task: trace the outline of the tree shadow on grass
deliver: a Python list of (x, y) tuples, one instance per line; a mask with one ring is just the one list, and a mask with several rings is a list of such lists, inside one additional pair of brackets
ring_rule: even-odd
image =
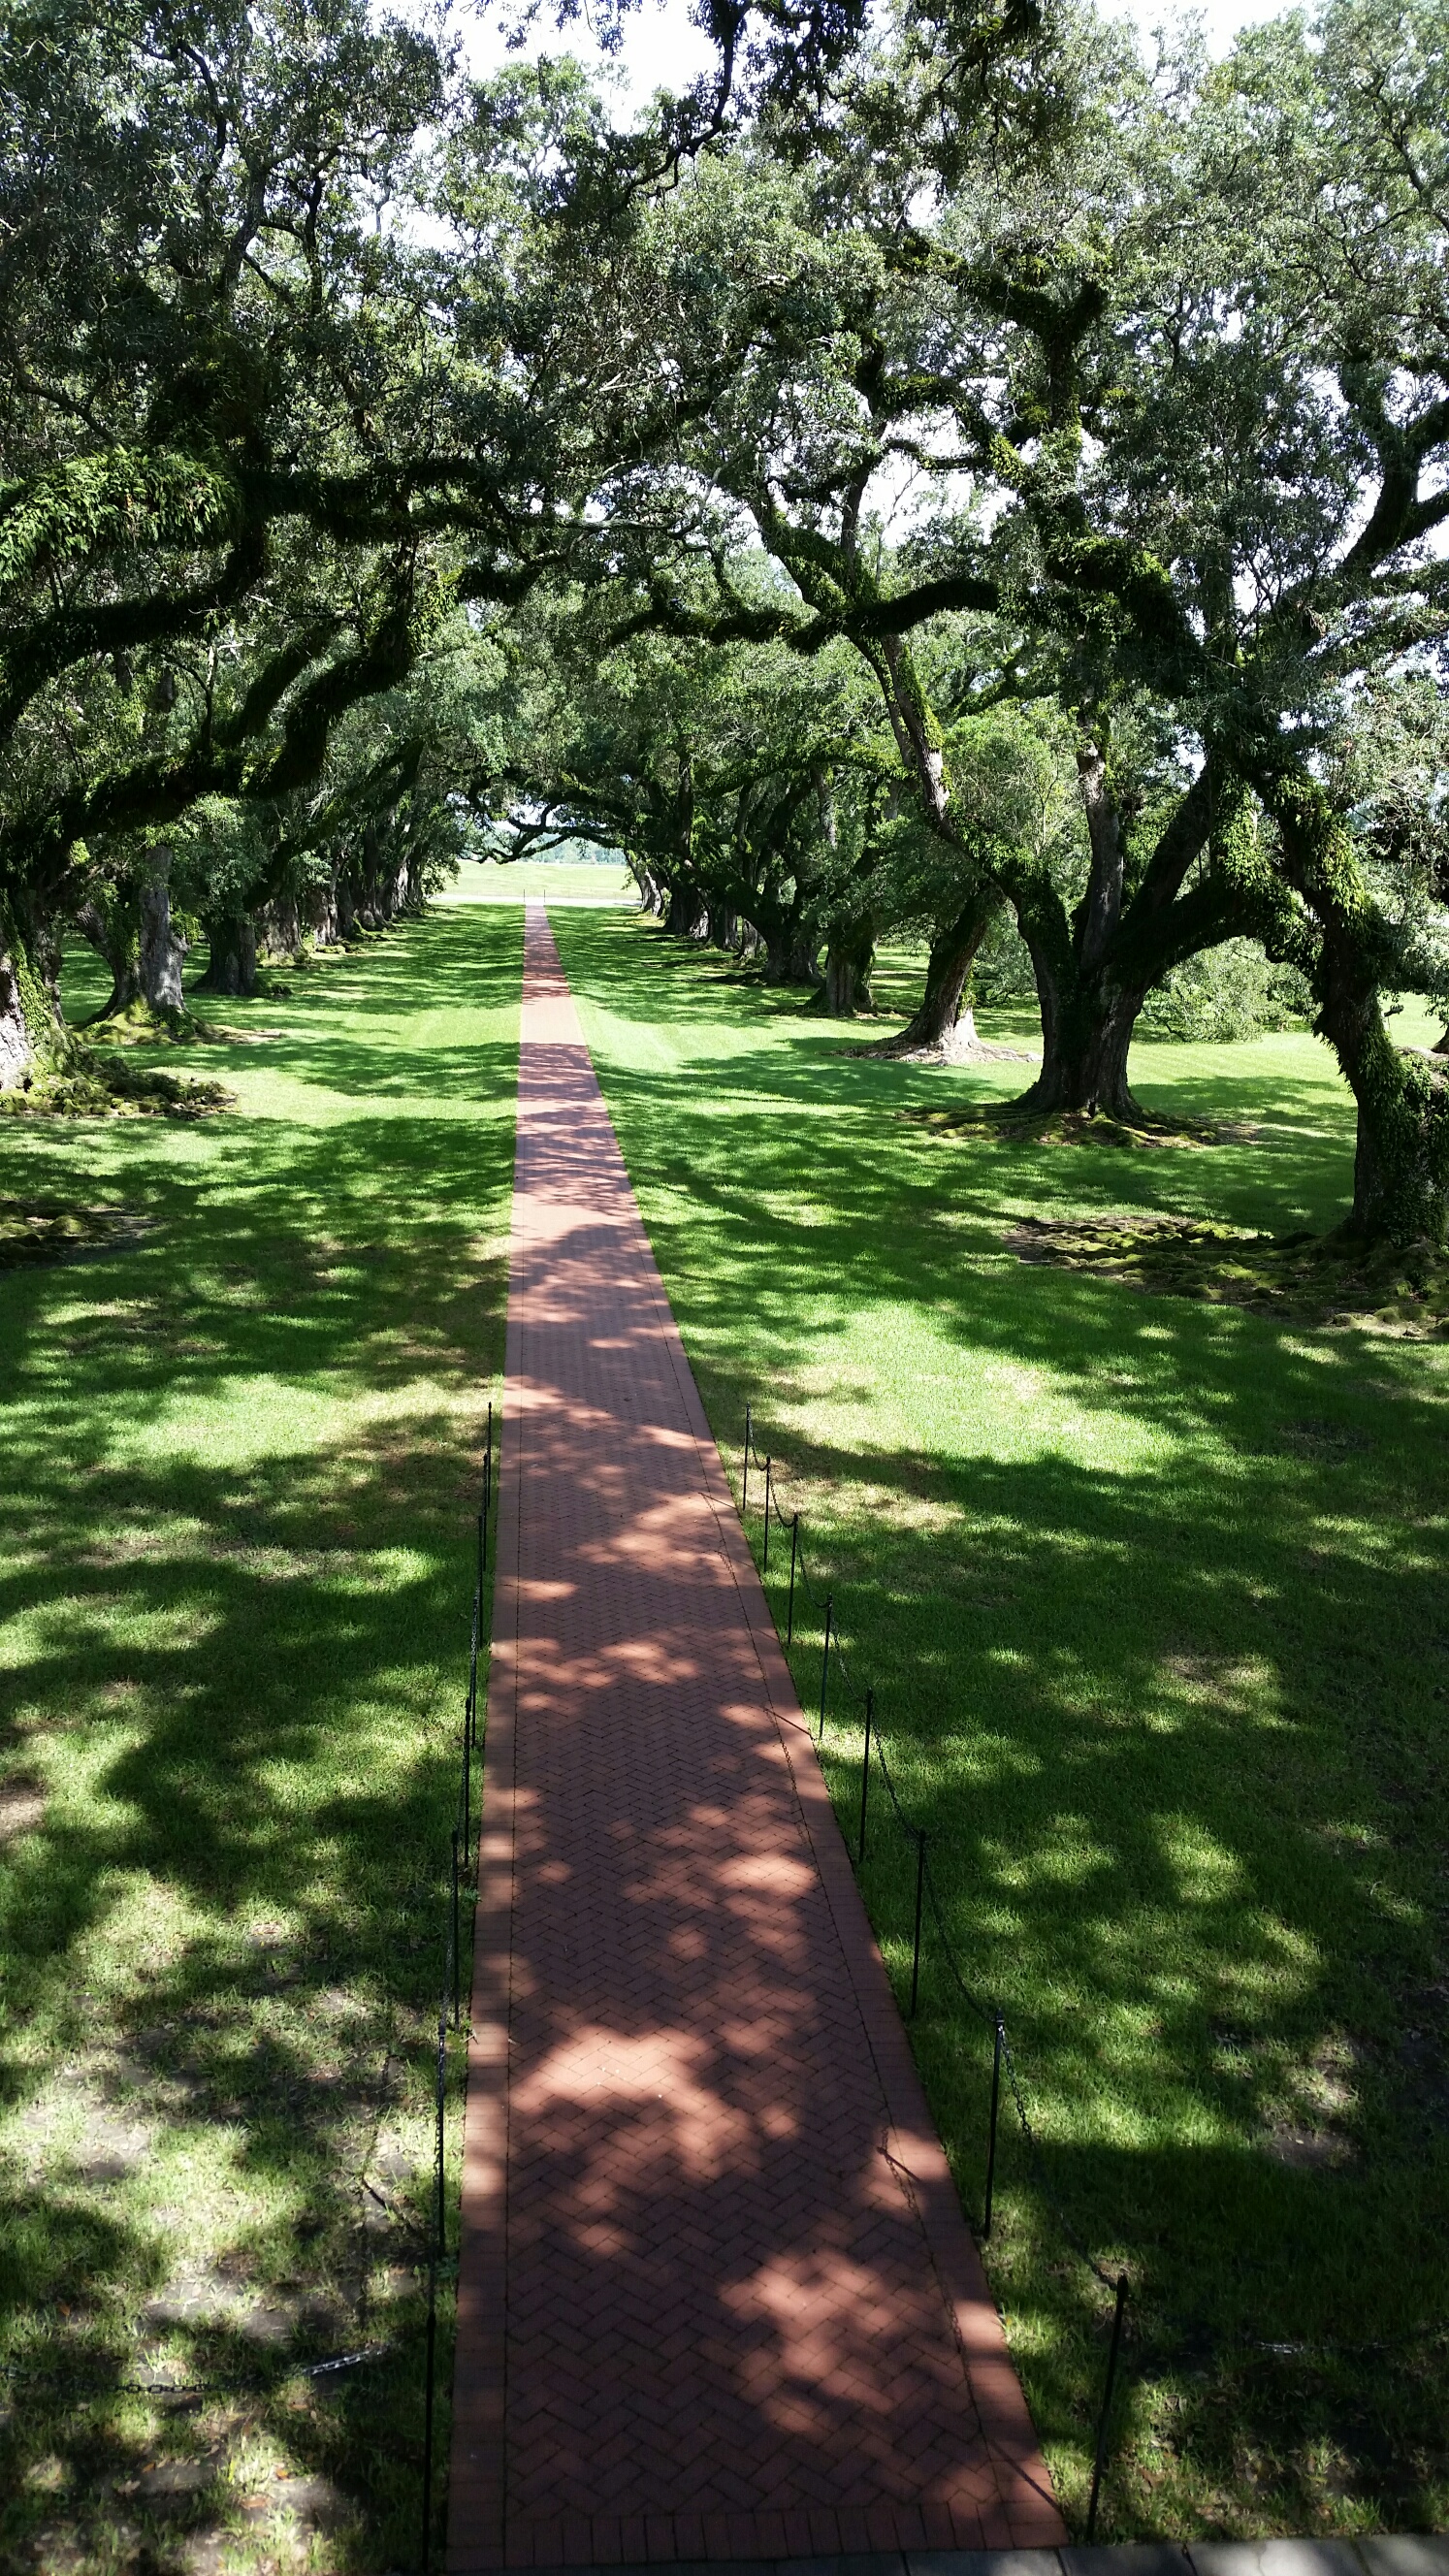
[[(421, 2452), (420, 2251), (428, 2204), (433, 2046), (468, 1646), (483, 1400), (501, 1358), (512, 1125), (511, 1052), (490, 1016), (516, 1004), (518, 936), (506, 917), (488, 916), (463, 943), (416, 932), (415, 982), (434, 946), (477, 1030), (442, 1050), (464, 1068), (451, 1093), (439, 1078), (424, 1017), (398, 1109), (315, 1124), (307, 1090), (183, 1136), (105, 1128), (8, 1137), (7, 1181), (120, 1202), (157, 1220), (142, 1242), (86, 1267), (0, 1278), (7, 1470), (0, 1512), (7, 1727), (0, 1737), (0, 1833), (14, 1821), (0, 1891), (7, 2016), (0, 2083), (0, 2345), (18, 2400), (0, 2426), (3, 2545), (20, 2563), (99, 2562), (143, 2544), (168, 2562), (186, 2528), (227, 2528), (245, 2553), (261, 2526), (245, 2504), (281, 2459), (302, 2470), (368, 2553), (412, 2549)], [(328, 983), (329, 1045), (366, 1072), (381, 956)], [(288, 1034), (237, 1062), (316, 1081), (294, 1005), (264, 1005)], [(358, 2373), (299, 2380), (303, 2361), (372, 2343), (387, 2349)], [(135, 2386), (151, 2378), (203, 2384), (193, 2399)]]
[[(1203, 1050), (1150, 1045), (1133, 1055), (1133, 1078), (1146, 1104), (1165, 1116), (1260, 1131), (1209, 1147), (1187, 1141), (1150, 1152), (1005, 1139), (988, 1132), (917, 1134), (920, 1160), (904, 1168), (897, 1112), (1007, 1101), (1021, 1090), (1020, 1069), (1010, 1064), (928, 1068), (859, 1057), (841, 1024), (820, 1024), (793, 993), (748, 985), (726, 966), (702, 966), (698, 956), (644, 923), (583, 920), (566, 924), (562, 944), (579, 960), (590, 999), (625, 1027), (645, 1026), (689, 1053), (708, 1111), (806, 1115), (795, 1150), (843, 1164), (838, 1187), (848, 1193), (861, 1159), (853, 1120), (837, 1113), (862, 1112), (873, 1139), (884, 1118), (896, 1183), (905, 1170), (933, 1195), (968, 1206), (979, 1188), (994, 1215), (1004, 1187), (1029, 1203), (1067, 1195), (1085, 1208), (1116, 1206), (1210, 1208), (1230, 1221), (1248, 1204), (1275, 1230), (1337, 1221), (1352, 1189), (1353, 1105), (1320, 1044), (1305, 1037), (1216, 1050), (1211, 1077), (1202, 1072)], [(619, 1060), (610, 1065), (611, 1096), (638, 1085), (637, 1128), (648, 1117), (663, 1148), (678, 1107), (667, 1062), (656, 1072)], [(701, 1045), (701, 1030), (720, 1031), (723, 1046)]]
[[(1351, 1159), (1351, 1105), (1305, 1079), (1248, 1102), (1251, 1076), (1189, 1074), (1195, 1110), (1262, 1117), (1262, 1135), (1208, 1152), (1134, 1156), (930, 1143), (888, 1113), (922, 1078), (820, 1061), (813, 1031), (782, 1033), (774, 1006), (711, 986), (695, 1016), (687, 972), (660, 977), (628, 928), (569, 922), (560, 943), (584, 1007), (635, 980), (638, 1019), (662, 985), (673, 1067), (598, 1028), (600, 1072), (714, 1427), (733, 1467), (747, 1394), (861, 1677), (876, 1683), (879, 1720), (910, 1819), (928, 1829), (954, 1941), (979, 1994), (1007, 2009), (1042, 2142), (1037, 2175), (1008, 2140), (992, 2264), (1039, 2421), (1077, 2493), (1103, 2357), (1103, 2301), (1048, 2215), (1052, 2194), (1105, 2265), (1127, 2262), (1142, 2303), (1127, 2451), (1109, 2498), (1116, 2531), (1349, 2527), (1357, 2517), (1436, 2526), (1449, 2502), (1444, 2347), (1406, 2339), (1441, 2313), (1449, 2160), (1443, 1948), (1449, 1588), (1438, 1534), (1445, 1508), (1444, 1380), (1436, 1356), (1019, 1265), (1000, 1243), (1005, 1209), (1159, 1207), (1283, 1230), (1337, 1214)], [(929, 1948), (917, 2051), (969, 2204), (979, 2190), (990, 2044), (954, 2002)], [(866, 1885), (895, 1970), (906, 1975), (915, 1860), (878, 1808)], [(854, 1820), (861, 1737), (841, 1724), (826, 1740), (842, 1816)], [(819, 1692), (820, 1613), (797, 1597), (796, 1673), (807, 1708)], [(780, 1553), (770, 1585), (784, 1626)]]
[[(153, 2365), (209, 2388), (198, 2417), (204, 2447), (239, 2414), (332, 2481), (372, 2522), (413, 2521), (418, 2421), (415, 2265), (429, 2201), (431, 2020), (441, 1979), (472, 1559), (460, 1492), (475, 1464), (458, 1422), (420, 1415), (405, 1433), (349, 1443), (342, 1458), (277, 1458), (224, 1480), (198, 1466), (96, 1476), (84, 1495), (107, 1537), (20, 1580), (26, 1650), (12, 1656), (16, 1749), (48, 1788), (44, 1821), (11, 1851), (1, 1926), (10, 2006), (0, 2336), (26, 2390), (22, 2452), (58, 2460), (71, 2505), (135, 2476), (159, 2445), (135, 2396), (108, 2397)], [(292, 2372), (305, 2359), (401, 2335), (397, 2356), (299, 2415)], [(15, 2538), (44, 2520), (46, 2498), (15, 2493)], [(383, 2205), (368, 2195), (383, 2126), (391, 2133)], [(116, 2121), (145, 2142), (110, 2168)], [(154, 2321), (145, 2304), (170, 2286), (169, 2311)], [(378, 2309), (378, 2262), (397, 2275)]]

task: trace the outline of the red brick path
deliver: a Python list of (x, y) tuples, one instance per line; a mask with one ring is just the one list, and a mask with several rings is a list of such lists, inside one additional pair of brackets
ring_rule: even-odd
[(775, 2557), (885, 2549), (1055, 2543), (1064, 2537), (1030, 2421), (951, 2181), (590, 1062), (542, 905), (528, 906), (498, 1556), (465, 2161), (449, 2544), (450, 2569)]

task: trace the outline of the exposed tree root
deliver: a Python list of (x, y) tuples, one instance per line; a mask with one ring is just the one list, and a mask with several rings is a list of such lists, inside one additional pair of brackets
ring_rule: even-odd
[(187, 1009), (166, 1009), (156, 1007), (139, 997), (114, 1013), (107, 1013), (83, 1025), (88, 1045), (126, 1046), (148, 1044), (179, 1044), (216, 1043), (220, 1032)]
[(1132, 1215), (1081, 1222), (1024, 1219), (1005, 1238), (1023, 1260), (1088, 1272), (1147, 1291), (1246, 1307), (1301, 1322), (1362, 1327), (1415, 1340), (1449, 1335), (1449, 1256), (1427, 1241), (1403, 1247), (1361, 1244), (1342, 1230), (1323, 1238), (1303, 1234), (1275, 1237), (1186, 1218)]
[(0, 1092), (0, 1114), (14, 1116), (87, 1117), (144, 1116), (197, 1117), (232, 1107), (236, 1096), (217, 1083), (180, 1078), (156, 1069), (139, 1067), (120, 1059), (110, 1061), (72, 1043), (63, 1058), (50, 1067), (41, 1067), (21, 1085)]
[(992, 1061), (1037, 1062), (1033, 1052), (983, 1040), (974, 1036), (961, 1036), (954, 1031), (937, 1045), (918, 1045), (907, 1043), (904, 1036), (878, 1041), (870, 1045), (849, 1049), (849, 1053), (860, 1058), (941, 1067)]
[(981, 1103), (947, 1109), (909, 1108), (896, 1113), (901, 1118), (942, 1133), (987, 1140), (1032, 1141), (1046, 1145), (1089, 1144), (1132, 1150), (1184, 1147), (1200, 1148), (1251, 1140), (1260, 1131), (1254, 1122), (1204, 1122), (1159, 1120), (1144, 1116), (1139, 1124), (1079, 1111), (1037, 1111), (1021, 1100), (1002, 1103)]
[(27, 1202), (0, 1198), (0, 1269), (55, 1263), (120, 1248), (138, 1239), (153, 1221), (123, 1211), (73, 1207), (47, 1199)]

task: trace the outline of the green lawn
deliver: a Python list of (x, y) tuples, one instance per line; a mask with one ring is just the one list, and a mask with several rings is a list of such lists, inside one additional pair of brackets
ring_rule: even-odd
[[(554, 924), (708, 1407), (733, 1469), (748, 1392), (878, 1707), (907, 1811), (929, 1830), (953, 1939), (975, 1987), (1006, 2010), (1043, 2159), (1035, 2174), (1007, 2121), (989, 2263), (1067, 2506), (1081, 2515), (1108, 2303), (1061, 2234), (1049, 2194), (1106, 2269), (1129, 2267), (1135, 2323), (1106, 2534), (1428, 2526), (1449, 2519), (1444, 2427), (1448, 1978), (1444, 1954), (1445, 1350), (1358, 1331), (1315, 1331), (1018, 1262), (1001, 1237), (1019, 1215), (1156, 1208), (1283, 1228), (1332, 1223), (1349, 1185), (1349, 1105), (1313, 1040), (1141, 1052), (1138, 1090), (1163, 1110), (1258, 1124), (1246, 1143), (1132, 1153), (931, 1133), (892, 1112), (1016, 1089), (1023, 1066), (944, 1074), (858, 1061), (843, 1031), (618, 912), (559, 911)], [(418, 2254), (429, 2176), (431, 2060), (484, 1405), (499, 1368), (523, 870), (480, 873), (429, 919), (214, 1014), (240, 1041), (157, 1059), (224, 1079), (238, 1106), (218, 1119), (0, 1124), (0, 1197), (125, 1210), (146, 1225), (128, 1246), (63, 1266), (0, 1272), (7, 1473), (0, 1491), (0, 2011), (0, 2565), (386, 2569), (415, 2559), (421, 2427)], [(989, 2057), (928, 1945), (917, 2048), (969, 2209), (979, 2206)], [(912, 1869), (877, 1795), (865, 1885), (895, 1973), (906, 1969)], [(845, 1821), (854, 1822), (860, 1740), (842, 1705), (826, 1742)], [(308, 2381), (298, 2364), (373, 2343), (394, 2348), (358, 2371)], [(818, 1688), (819, 1624), (803, 1619), (795, 1664), (807, 1705)], [(537, 869), (547, 887), (608, 891), (608, 870)], [(103, 998), (86, 955), (66, 975), (74, 1016)], [(986, 1030), (1030, 1042), (1025, 1015)]]
[[(0, 1195), (126, 1209), (146, 1224), (126, 1248), (64, 1266), (0, 1272), (0, 1385), (6, 1446), (0, 1505), (0, 2363), (0, 2564), (60, 2568), (385, 2568), (416, 2563), (422, 2433), (419, 2253), (428, 2207), (433, 2056), (485, 1409), (500, 1364), (522, 916), (455, 908), (214, 1015), (256, 1041), (167, 1052), (168, 1067), (221, 1077), (238, 1105), (206, 1121), (3, 1122)], [(308, 2380), (298, 2364), (372, 2344), (393, 2347), (372, 2365)], [(73, 1017), (103, 998), (85, 951), (66, 975)]]
[(527, 897), (542, 895), (574, 902), (584, 898), (592, 903), (625, 903), (637, 909), (639, 897), (636, 883), (623, 863), (582, 864), (564, 861), (520, 860), (504, 864), (463, 862), (456, 879), (440, 898), (444, 903), (471, 904), (483, 901), (521, 902)]
[[(1133, 1078), (1151, 1107), (1258, 1125), (1243, 1143), (1134, 1152), (931, 1133), (894, 1112), (1019, 1089), (1020, 1064), (943, 1074), (852, 1059), (856, 1039), (635, 919), (560, 911), (553, 926), (711, 1419), (735, 1478), (747, 1395), (877, 1705), (907, 1812), (928, 1831), (953, 1939), (975, 1988), (1005, 2010), (1042, 2159), (1030, 2169), (1013, 2118), (1005, 2121), (989, 2269), (1064, 2503), (1081, 2518), (1109, 2300), (1068, 2246), (1048, 2194), (1108, 2272), (1125, 2263), (1133, 2284), (1131, 2371), (1102, 2509), (1102, 2536), (1443, 2527), (1448, 2518), (1449, 1962), (1445, 1949), (1446, 1677), (1449, 1673), (1445, 1347), (1295, 1325), (1017, 1261), (1002, 1234), (1020, 1216), (1165, 1209), (1280, 1230), (1331, 1225), (1344, 1211), (1351, 1173), (1351, 1107), (1323, 1048), (1301, 1035), (1219, 1049), (1143, 1048)], [(916, 2048), (968, 2209), (980, 2206), (990, 2054), (928, 1947)], [(913, 1868), (878, 1790), (865, 1888), (895, 1974), (906, 1968)], [(842, 1821), (854, 1829), (861, 1733), (837, 1720), (826, 1740)], [(807, 1707), (818, 1690), (820, 1628), (807, 1616), (793, 1662)]]

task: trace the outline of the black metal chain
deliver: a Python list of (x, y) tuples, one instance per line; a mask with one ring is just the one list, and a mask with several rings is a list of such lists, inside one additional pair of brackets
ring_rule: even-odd
[[(1069, 2247), (1104, 2290), (1115, 2297), (1119, 2280), (1092, 2253), (1052, 2188), (1003, 2015), (972, 1990), (949, 1932), (934, 1869), (927, 1855), (921, 1865), (923, 1890), (939, 1946), (938, 1954), (965, 2008), (988, 2030), (1000, 2029), (1002, 2057), (1014, 2110), (1039, 2194)], [(1179, 2311), (1144, 2301), (1135, 2293), (1129, 2330), (1138, 2346), (1160, 2345), (1164, 2327), (1187, 2343), (1209, 2341), (1217, 2350), (1232, 2349), (1274, 2360), (1288, 2361), (1313, 2355), (1369, 2357), (1429, 2344), (1449, 2344), (1449, 2324), (1436, 2323), (1386, 2342), (1354, 2342), (1319, 2338), (1271, 2339), (1232, 2334)], [(819, 1608), (822, 1597), (812, 1576), (799, 1514), (785, 1511), (779, 1497), (778, 1467), (773, 1457), (760, 1456), (751, 1429), (750, 1453), (757, 1468), (770, 1470), (766, 1498), (780, 1528), (794, 1531), (796, 1581), (809, 1601)], [(906, 1836), (919, 1845), (922, 1830), (912, 1824), (903, 1806), (879, 1730), (878, 1712), (874, 1718), (870, 1744), (897, 1824)], [(831, 1670), (856, 1706), (863, 1709), (868, 1692), (853, 1677), (836, 1621), (834, 1587), (826, 1593), (832, 1613), (829, 1647)]]
[[(239, 2384), (235, 2376), (225, 2380), (179, 2381), (158, 2378), (114, 2380), (74, 2397), (74, 2409), (90, 2404), (100, 2404), (119, 2394), (138, 2394), (160, 2398), (184, 2395), (235, 2395)], [(394, 2353), (399, 2347), (395, 2338), (385, 2342), (364, 2346), (313, 2363), (284, 2365), (277, 2376), (257, 2389), (260, 2394), (295, 2377), (317, 2379), (374, 2362)], [(0, 2376), (27, 2388), (73, 2387), (75, 2371), (22, 2363), (0, 2363)]]
[[(965, 2005), (986, 2028), (1001, 2027), (1003, 2056), (1014, 2106), (1039, 2190), (1070, 2247), (1102, 2286), (1115, 2294), (1116, 2281), (1091, 2253), (1050, 2188), (1004, 2020), (998, 2009), (985, 2004), (971, 1989), (949, 1933), (933, 1871), (928, 1858), (923, 1863), (923, 1882), (943, 1961)], [(895, 1818), (903, 1833), (915, 1841), (921, 1832), (905, 1814), (876, 1720), (870, 1743)], [(780, 1503), (773, 1454), (762, 1460), (753, 1439), (753, 1413), (751, 1408), (750, 1451), (757, 1465), (768, 1470), (765, 1507), (774, 1511), (778, 1524), (787, 1530), (799, 1516), (785, 1513)], [(853, 1680), (847, 1656), (833, 1625), (831, 1640), (831, 1664), (851, 1697), (863, 1707), (866, 1690)], [(796, 1538), (796, 1580), (803, 1580), (808, 1596), (815, 1597), (809, 1580), (803, 1542)]]

